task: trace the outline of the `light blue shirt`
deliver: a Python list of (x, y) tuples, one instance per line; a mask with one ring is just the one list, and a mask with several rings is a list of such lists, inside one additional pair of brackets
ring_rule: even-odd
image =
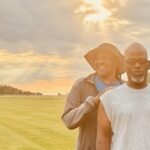
[(95, 76), (95, 83), (96, 89), (100, 92), (111, 86), (117, 86), (123, 84), (118, 80), (117, 79), (114, 83), (110, 84), (106, 84), (101, 80), (99, 80), (101, 79), (97, 77), (99, 76)]

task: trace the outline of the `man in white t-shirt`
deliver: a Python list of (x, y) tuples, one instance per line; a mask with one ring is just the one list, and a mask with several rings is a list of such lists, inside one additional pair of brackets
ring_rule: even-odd
[(125, 67), (128, 79), (128, 81), (122, 85), (119, 86), (106, 92), (100, 96), (101, 103), (99, 105), (98, 118), (97, 141), (96, 149), (99, 150), (150, 150), (150, 86), (147, 82), (147, 76), (149, 67), (149, 63), (146, 49), (142, 45), (138, 43), (132, 43), (125, 51)]

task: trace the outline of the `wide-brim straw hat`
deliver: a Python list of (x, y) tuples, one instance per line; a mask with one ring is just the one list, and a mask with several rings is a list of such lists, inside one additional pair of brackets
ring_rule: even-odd
[(98, 46), (98, 47), (91, 50), (84, 56), (85, 58), (94, 70), (96, 70), (94, 63), (95, 63), (96, 57), (98, 55), (102, 53), (106, 53), (113, 54), (111, 55), (115, 57), (114, 58), (118, 59), (119, 63), (119, 67), (118, 72), (120, 75), (124, 73), (125, 72), (124, 65), (124, 57), (117, 48), (117, 47), (112, 44), (106, 43), (104, 43)]

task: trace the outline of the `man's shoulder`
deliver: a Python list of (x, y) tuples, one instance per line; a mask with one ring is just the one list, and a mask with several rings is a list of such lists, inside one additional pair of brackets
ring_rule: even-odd
[(88, 76), (82, 77), (76, 80), (73, 85), (76, 86), (82, 84), (86, 82), (90, 82), (93, 83), (93, 80), (95, 76), (95, 73), (91, 73), (93, 74), (89, 74)]
[(84, 80), (84, 78), (80, 78), (78, 79), (73, 83), (73, 87), (76, 87), (82, 84)]
[(112, 92), (119, 92), (125, 88), (126, 84), (126, 82), (125, 82), (120, 85), (112, 89)]
[(124, 83), (120, 85), (112, 88), (106, 91), (106, 93), (105, 91), (103, 95), (107, 95), (112, 96), (115, 94), (115, 95), (121, 93), (119, 92), (123, 91), (124, 88), (126, 83)]

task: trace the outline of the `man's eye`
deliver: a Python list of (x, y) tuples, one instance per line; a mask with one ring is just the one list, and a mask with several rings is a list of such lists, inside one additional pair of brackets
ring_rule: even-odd
[(130, 64), (137, 64), (135, 63), (144, 64), (148, 61), (144, 60), (128, 60), (127, 63)]
[(141, 63), (146, 63), (148, 61), (144, 60), (141, 60)]
[(128, 64), (132, 64), (136, 62), (132, 60), (128, 60), (127, 62)]

